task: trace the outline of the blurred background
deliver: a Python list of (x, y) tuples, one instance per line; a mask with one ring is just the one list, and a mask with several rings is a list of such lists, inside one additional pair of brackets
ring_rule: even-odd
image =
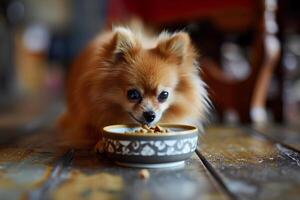
[(63, 108), (64, 81), (68, 73), (68, 68), (73, 59), (89, 40), (106, 27), (110, 27), (112, 23), (123, 22), (132, 17), (137, 17), (157, 31), (166, 30), (174, 31), (179, 30), (184, 30), (188, 32), (201, 55), (199, 61), (201, 68), (201, 75), (208, 85), (209, 91), (213, 104), (212, 114), (209, 120), (213, 123), (277, 123), (300, 124), (300, 0), (226, 0), (222, 1), (210, 0), (147, 0), (143, 1), (135, 0), (91, 0), (87, 1), (75, 0), (0, 0), (0, 126), (10, 130), (12, 126), (25, 127), (29, 129), (49, 120), (48, 113), (58, 113), (58, 108)]

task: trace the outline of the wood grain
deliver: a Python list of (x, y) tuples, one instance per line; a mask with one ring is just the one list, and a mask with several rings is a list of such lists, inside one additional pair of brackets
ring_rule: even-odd
[(259, 126), (251, 127), (254, 129), (261, 134), (262, 134), (267, 137), (280, 143), (282, 143), (287, 146), (293, 148), (298, 151), (300, 151), (300, 126), (292, 126), (274, 125), (272, 125), (267, 126)]
[(65, 151), (60, 148), (55, 136), (56, 129), (46, 128), (28, 135), (26, 134), (12, 142), (0, 145), (0, 195), (1, 199), (18, 199), (23, 198), (32, 200), (39, 199), (63, 199), (67, 198), (76, 199), (173, 199), (228, 199), (228, 195), (224, 192), (207, 172), (196, 154), (189, 160), (184, 168), (150, 170), (150, 178), (147, 180), (142, 180), (138, 175), (139, 169), (128, 168), (120, 167), (115, 165), (105, 158), (97, 155), (93, 152), (81, 150), (69, 150)]
[[(53, 168), (53, 164), (60, 155), (59, 151), (50, 151), (46, 150), (48, 145), (43, 141), (49, 133), (49, 132), (45, 135), (41, 132), (40, 134), (34, 135), (27, 137), (15, 142), (8, 145), (4, 145), (0, 146), (0, 199), (16, 199), (25, 198), (28, 193), (40, 187), (49, 177)], [(29, 145), (28, 140), (31, 141)], [(50, 139), (47, 141), (51, 143)], [(44, 143), (46, 146), (43, 146)]]
[[(0, 144), (0, 199), (52, 199), (56, 200), (65, 199), (131, 199), (135, 200), (146, 199), (164, 199), (168, 200), (185, 199), (207, 199), (211, 200), (228, 199), (275, 199), (299, 199), (300, 193), (300, 161), (299, 146), (298, 128), (290, 128), (274, 126), (261, 129), (230, 127), (210, 127), (200, 140), (197, 152), (200, 158), (195, 154), (187, 162), (184, 168), (155, 169), (151, 170), (149, 179), (140, 179), (139, 174), (139, 169), (120, 167), (115, 165), (106, 158), (89, 151), (83, 150), (61, 149), (55, 136), (56, 130), (52, 128), (44, 128), (4, 144)], [(282, 145), (273, 141), (282, 141)], [(295, 150), (288, 148), (288, 146), (293, 147)]]
[(206, 160), (206, 165), (224, 184), (227, 189), (233, 194), (236, 199), (274, 199), (299, 199), (300, 193), (300, 157), (299, 153), (286, 148), (279, 144), (274, 143), (256, 135), (245, 129), (230, 127), (216, 127), (207, 129), (207, 133), (201, 138), (198, 148), (198, 152), (201, 157)]
[(131, 199), (135, 200), (146, 199), (164, 199), (168, 200), (185, 199), (228, 199), (227, 195), (222, 191), (210, 176), (206, 173), (204, 168), (198, 157), (195, 155), (187, 162), (186, 166), (182, 168), (164, 169), (157, 169), (149, 170), (150, 174), (150, 178), (146, 180), (141, 179), (138, 174), (140, 169), (120, 167), (113, 164), (104, 158), (100, 157), (90, 152), (76, 151), (70, 170), (63, 175), (66, 179), (48, 194), (54, 199), (62, 200), (66, 196), (76, 199)]
[(22, 198), (37, 199), (41, 198), (31, 198), (31, 193), (40, 190), (58, 168), (57, 163), (65, 153), (66, 150), (59, 147), (54, 133), (55, 129), (47, 129), (41, 130), (35, 133), (26, 134), (10, 143), (0, 145), (0, 199), (18, 199)]

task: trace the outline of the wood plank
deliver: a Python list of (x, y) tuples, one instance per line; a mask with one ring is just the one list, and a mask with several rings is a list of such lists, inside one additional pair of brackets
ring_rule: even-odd
[(300, 151), (300, 127), (298, 126), (293, 126), (273, 125), (269, 125), (267, 126), (253, 126), (252, 128), (254, 129), (261, 134), (262, 134), (267, 137), (285, 145), (294, 149), (298, 151)]
[(231, 127), (216, 127), (207, 129), (205, 134), (200, 140), (198, 147), (199, 154), (205, 159), (205, 163), (212, 173), (222, 180), (227, 189), (238, 199), (250, 199), (265, 200), (270, 199), (274, 200), (289, 199), (299, 199), (300, 193), (300, 157), (299, 153), (295, 152), (280, 145), (267, 140), (255, 134), (248, 134), (252, 132), (245, 129)]
[(62, 151), (55, 151), (51, 148), (48, 148), (52, 138), (50, 132), (44, 131), (46, 132), (41, 132), (27, 136), (13, 143), (0, 146), (0, 198), (3, 199), (9, 199), (7, 200), (25, 198), (28, 194), (30, 192), (41, 186), (48, 178), (53, 170), (53, 165), (60, 156)]
[(69, 171), (62, 173), (61, 176), (66, 177), (64, 181), (52, 190), (50, 190), (48, 194), (51, 199), (59, 200), (67, 197), (71, 199), (131, 199), (135, 200), (146, 199), (164, 199), (168, 200), (185, 199), (189, 200), (202, 199), (228, 199), (228, 197), (218, 186), (206, 171), (196, 154), (187, 162), (186, 166), (182, 168), (164, 169), (150, 169), (150, 178), (147, 180), (142, 180), (138, 175), (139, 169), (121, 167), (114, 165), (104, 158), (101, 158), (93, 153), (84, 151), (77, 151)]

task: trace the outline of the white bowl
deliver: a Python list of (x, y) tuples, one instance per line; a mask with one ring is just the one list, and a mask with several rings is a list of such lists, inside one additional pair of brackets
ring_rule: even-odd
[(196, 127), (186, 125), (170, 124), (160, 124), (161, 127), (169, 129), (169, 133), (150, 133), (146, 134), (132, 133), (124, 133), (127, 132), (131, 132), (141, 127), (137, 125), (116, 125), (108, 126), (103, 129), (104, 143), (104, 150), (109, 158), (114, 160), (118, 164), (133, 167), (153, 168), (168, 167), (172, 167), (184, 164), (184, 160), (189, 159), (197, 147), (198, 131)]

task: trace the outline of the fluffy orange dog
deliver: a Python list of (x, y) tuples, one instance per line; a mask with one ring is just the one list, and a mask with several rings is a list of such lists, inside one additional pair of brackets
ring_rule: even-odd
[(90, 44), (76, 60), (71, 70), (67, 88), (67, 109), (62, 117), (60, 125), (64, 128), (63, 134), (65, 143), (78, 146), (90, 146), (95, 144), (101, 137), (100, 131), (104, 126), (112, 124), (129, 123), (154, 124), (158, 122), (166, 122), (199, 125), (204, 118), (207, 105), (207, 93), (203, 83), (200, 78), (197, 63), (197, 54), (191, 43), (189, 36), (184, 31), (171, 34), (164, 32), (157, 36), (148, 36), (140, 31), (122, 27), (116, 27), (111, 31), (101, 34), (94, 40)]

